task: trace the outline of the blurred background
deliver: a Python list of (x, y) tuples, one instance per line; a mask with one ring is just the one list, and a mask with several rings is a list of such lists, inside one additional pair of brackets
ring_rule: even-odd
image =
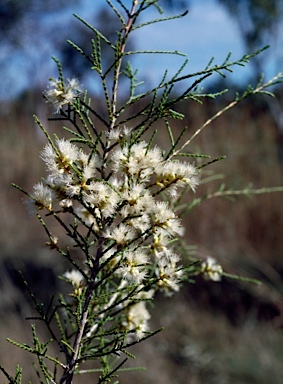
[[(164, 331), (141, 345), (133, 365), (146, 366), (148, 371), (135, 374), (130, 372), (121, 379), (123, 383), (185, 384), (227, 384), (281, 384), (283, 380), (283, 233), (283, 213), (282, 194), (274, 193), (250, 198), (241, 196), (234, 202), (222, 199), (209, 200), (193, 210), (185, 220), (187, 243), (196, 247), (196, 257), (213, 256), (228, 272), (261, 279), (263, 283), (260, 287), (224, 279), (218, 284), (197, 279), (195, 284), (185, 285), (182, 290), (171, 299), (158, 298), (151, 322), (152, 330), (165, 325)], [(59, 256), (45, 249), (46, 237), (38, 221), (29, 215), (23, 203), (23, 195), (11, 187), (12, 181), (28, 191), (46, 174), (39, 153), (45, 144), (45, 138), (34, 122), (33, 114), (37, 115), (48, 130), (63, 136), (59, 123), (47, 121), (52, 115), (42, 96), (50, 77), (57, 77), (56, 66), (50, 56), (55, 55), (63, 64), (65, 77), (77, 77), (90, 92), (94, 105), (103, 107), (101, 90), (94, 80), (86, 62), (65, 42), (68, 38), (88, 51), (90, 47), (91, 32), (71, 15), (77, 13), (99, 29), (111, 39), (115, 39), (115, 30), (119, 27), (113, 13), (103, 0), (51, 0), (47, 1), (25, 0), (0, 0), (0, 66), (1, 70), (0, 93), (0, 160), (1, 166), (0, 267), (0, 364), (12, 373), (17, 362), (24, 366), (24, 383), (34, 377), (28, 354), (22, 353), (5, 341), (8, 336), (15, 340), (30, 343), (31, 337), (30, 324), (24, 319), (33, 313), (32, 306), (18, 273), (20, 269), (30, 284), (36, 296), (46, 304), (59, 288), (57, 276), (67, 268)], [(190, 10), (186, 18), (154, 25), (133, 34), (131, 49), (176, 49), (187, 54), (190, 60), (186, 71), (193, 73), (204, 69), (213, 55), (217, 64), (222, 63), (231, 50), (233, 61), (270, 43), (270, 48), (251, 61), (246, 68), (238, 68), (225, 78), (218, 76), (211, 77), (204, 85), (206, 91), (220, 90), (229, 87), (231, 91), (216, 101), (206, 101), (203, 106), (191, 101), (178, 105), (178, 110), (186, 116), (183, 121), (176, 121), (174, 129), (180, 132), (186, 124), (190, 135), (250, 83), (255, 85), (263, 72), (268, 79), (283, 69), (283, 5), (281, 0), (159, 0), (168, 15)], [(283, 87), (279, 85), (273, 90), (277, 97), (273, 99), (264, 96), (250, 98), (214, 122), (195, 140), (193, 150), (216, 157), (227, 155), (227, 159), (212, 165), (210, 171), (217, 175), (212, 182), (198, 187), (197, 196), (216, 190), (221, 183), (235, 189), (245, 188), (250, 182), (256, 188), (283, 185)], [(157, 57), (136, 55), (132, 64), (139, 68), (139, 79), (144, 81), (143, 88), (147, 89), (160, 81), (166, 68), (172, 73), (180, 67), (183, 59), (162, 55)], [(158, 15), (149, 13), (144, 20)], [(0, 372), (0, 382), (4, 382), (4, 377)], [(122, 91), (128, 88), (122, 82)], [(42, 339), (47, 337), (42, 329)]]

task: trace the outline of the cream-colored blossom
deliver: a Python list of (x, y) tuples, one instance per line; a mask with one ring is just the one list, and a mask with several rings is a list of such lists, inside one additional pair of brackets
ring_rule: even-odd
[[(146, 301), (140, 301), (134, 304), (130, 305), (128, 300), (125, 304), (126, 304), (126, 308), (124, 309), (125, 317), (122, 323), (122, 327), (130, 331), (135, 330), (136, 339), (140, 340), (145, 334), (148, 330), (148, 321), (151, 317), (146, 307)], [(142, 291), (135, 297), (136, 300), (140, 299), (141, 300), (150, 299), (154, 296), (154, 292), (155, 291), (151, 290), (146, 292)]]
[(121, 210), (120, 213), (122, 217), (128, 217), (125, 221), (126, 224), (138, 230), (142, 233), (143, 233), (149, 229), (150, 229), (152, 225), (150, 216), (146, 213), (137, 214), (136, 216), (129, 216), (130, 214), (128, 207), (124, 206)]
[(36, 208), (36, 210), (46, 209), (50, 211), (52, 209), (52, 205), (54, 197), (54, 196), (53, 192), (49, 186), (45, 185), (41, 182), (39, 182), (33, 186), (33, 191), (31, 194), (31, 199), (28, 203), (29, 207), (33, 212), (33, 208)]
[(175, 253), (172, 248), (163, 247), (163, 249), (159, 252), (155, 254), (157, 262), (160, 263), (160, 260), (163, 259), (163, 260), (161, 263), (166, 262), (167, 267), (168, 266), (172, 266), (174, 269), (180, 260), (180, 256)]
[(131, 227), (123, 223), (122, 223), (112, 229), (106, 229), (104, 233), (104, 237), (110, 239), (114, 240), (119, 246), (124, 245), (136, 238), (136, 231)]
[(154, 228), (153, 235), (153, 241), (151, 245), (151, 249), (154, 254), (157, 255), (164, 252), (165, 249), (166, 251), (166, 246), (167, 246), (170, 240), (168, 233), (167, 233), (161, 229), (157, 228)]
[(129, 307), (126, 314), (126, 318), (122, 324), (125, 329), (130, 330), (135, 330), (135, 333), (138, 340), (140, 340), (148, 330), (148, 320), (150, 319), (150, 315), (146, 307), (146, 303), (142, 301), (141, 301)]
[(169, 234), (170, 236), (174, 236), (177, 235), (182, 236), (184, 232), (184, 228), (182, 226), (180, 221), (177, 217), (172, 209), (167, 202), (161, 201), (162, 202), (157, 202), (154, 209), (154, 226), (160, 229), (158, 231), (162, 230)]
[(219, 265), (215, 259), (209, 256), (210, 257), (207, 257), (206, 261), (203, 261), (201, 265), (201, 272), (204, 276), (206, 278), (216, 282), (221, 280), (221, 278), (223, 271), (221, 265)]
[(64, 139), (59, 139), (55, 141), (56, 150), (49, 142), (45, 147), (41, 153), (41, 158), (45, 163), (49, 172), (51, 172), (53, 176), (58, 176), (59, 173), (63, 174), (69, 172), (71, 163), (72, 164), (79, 159), (79, 150), (77, 146), (73, 144), (69, 141)]
[(61, 206), (63, 209), (67, 209), (71, 207), (72, 207), (73, 203), (72, 199), (70, 198), (66, 198), (64, 199), (59, 201), (60, 208)]
[(79, 96), (82, 92), (82, 88), (79, 84), (77, 79), (67, 79), (66, 83), (64, 83), (58, 79), (51, 79), (48, 88), (44, 93), (47, 102), (49, 102), (54, 108), (57, 114), (64, 105), (71, 104), (74, 102), (75, 98)]
[(50, 241), (46, 242), (45, 245), (49, 247), (51, 249), (58, 249), (58, 236), (54, 235), (51, 234), (50, 237)]
[(120, 127), (115, 128), (106, 134), (109, 140), (119, 141), (122, 139), (127, 138), (130, 134), (132, 130), (132, 127), (128, 127), (124, 125), (122, 128)]
[(73, 269), (73, 270), (65, 272), (63, 275), (64, 278), (69, 282), (76, 288), (82, 287), (81, 286), (84, 281), (85, 280), (83, 275), (82, 274), (82, 273), (77, 270)]
[(150, 215), (154, 210), (155, 206), (155, 202), (153, 197), (148, 189), (146, 189), (144, 184), (135, 184), (129, 187), (124, 188), (121, 194), (124, 201), (124, 205), (120, 211), (120, 213), (123, 219), (126, 220), (127, 224), (132, 226), (138, 229), (143, 232), (150, 228), (151, 224)]
[(95, 172), (101, 165), (101, 161), (100, 157), (96, 154), (92, 155), (90, 159), (90, 156), (82, 151), (80, 151), (79, 156), (79, 161), (84, 169), (88, 168), (91, 169)]
[(103, 182), (97, 181), (92, 181), (87, 187), (86, 185), (86, 190), (83, 194), (84, 201), (88, 203), (91, 207), (95, 207), (100, 211), (102, 216), (106, 218), (114, 214), (116, 210), (118, 204), (120, 200), (118, 193), (114, 190), (107, 184)]
[(167, 258), (160, 258), (157, 262), (155, 273), (158, 279), (158, 286), (161, 291), (165, 293), (165, 295), (170, 296), (175, 292), (179, 290), (179, 286), (183, 272), (173, 261), (168, 262)]
[(116, 273), (124, 279), (136, 284), (140, 284), (144, 279), (146, 277), (147, 273), (144, 266), (148, 263), (148, 256), (142, 249), (130, 250), (132, 249), (125, 251), (120, 265)]
[(95, 169), (92, 164), (88, 164), (86, 165), (85, 165), (82, 172), (82, 176), (81, 183), (84, 188), (88, 180), (93, 179), (96, 173), (96, 169)]
[(120, 170), (130, 176), (136, 176), (140, 180), (146, 180), (151, 173), (154, 167), (156, 166), (163, 160), (162, 157), (161, 149), (157, 147), (148, 150), (148, 144), (143, 141), (130, 146), (128, 144), (114, 152), (112, 157), (113, 165), (113, 170), (116, 171)]
[(155, 168), (156, 178), (156, 184), (162, 188), (169, 194), (173, 197), (177, 195), (177, 188), (183, 187), (189, 185), (194, 192), (199, 182), (198, 173), (197, 169), (195, 168), (193, 164), (183, 162), (175, 161), (167, 161), (160, 164)]
[(124, 200), (127, 201), (127, 205), (131, 214), (135, 214), (145, 212), (148, 214), (153, 211), (155, 206), (154, 199), (149, 190), (147, 190), (144, 184), (134, 184), (129, 187), (125, 188), (124, 189), (121, 194)]

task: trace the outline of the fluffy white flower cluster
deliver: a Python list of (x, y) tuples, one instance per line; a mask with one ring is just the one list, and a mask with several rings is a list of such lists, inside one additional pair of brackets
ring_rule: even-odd
[(125, 316), (121, 326), (130, 331), (134, 330), (136, 336), (139, 341), (148, 330), (148, 321), (150, 318), (150, 314), (146, 307), (146, 301), (144, 301), (152, 298), (154, 294), (154, 290), (151, 290), (147, 292), (141, 292), (137, 295), (136, 300), (140, 300), (133, 304), (129, 303), (126, 303)]
[[(56, 211), (71, 212), (94, 237), (93, 243), (98, 242), (104, 244), (99, 255), (93, 255), (94, 259), (99, 257), (100, 263), (111, 277), (125, 282), (130, 286), (144, 286), (150, 279), (151, 285), (169, 295), (178, 290), (182, 275), (182, 267), (178, 264), (179, 258), (170, 247), (172, 239), (183, 234), (184, 230), (172, 204), (159, 198), (161, 193), (167, 194), (171, 199), (177, 197), (182, 188), (188, 186), (194, 191), (199, 179), (197, 169), (190, 163), (168, 160), (164, 161), (161, 149), (157, 147), (152, 148), (144, 141), (133, 144), (121, 140), (119, 148), (110, 153), (108, 163), (104, 164), (99, 153), (86, 154), (83, 149), (64, 139), (58, 139), (54, 142), (48, 143), (42, 152), (41, 157), (46, 165), (48, 175), (44, 182), (35, 185), (31, 197), (36, 209), (46, 209), (50, 212)], [(123, 324), (131, 331), (134, 326), (139, 335), (146, 329), (147, 314), (144, 301), (129, 307)], [(76, 288), (77, 282), (70, 273), (67, 277)]]
[(213, 258), (209, 256), (206, 261), (203, 261), (201, 265), (201, 272), (205, 277), (206, 278), (216, 282), (221, 280), (222, 275), (223, 271), (222, 266), (218, 264), (216, 260)]
[(64, 105), (72, 104), (75, 98), (81, 94), (82, 90), (81, 86), (79, 84), (77, 79), (67, 79), (67, 82), (65, 83), (58, 79), (51, 79), (48, 89), (44, 93), (47, 102), (49, 102), (54, 108), (57, 114)]

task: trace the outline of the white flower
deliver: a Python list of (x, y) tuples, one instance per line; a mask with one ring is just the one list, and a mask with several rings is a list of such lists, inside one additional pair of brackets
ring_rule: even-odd
[(62, 208), (67, 210), (68, 208), (72, 207), (73, 203), (73, 202), (70, 198), (66, 198), (64, 199), (60, 201), (59, 200), (59, 204)]
[[(166, 265), (175, 268), (181, 257), (172, 251), (174, 250), (163, 247), (162, 251), (155, 254), (156, 258), (159, 264), (160, 262), (162, 263), (166, 261)], [(159, 260), (164, 259), (162, 262)]]
[(57, 114), (63, 106), (67, 104), (72, 104), (75, 98), (81, 94), (82, 90), (79, 84), (77, 79), (67, 79), (67, 83), (65, 84), (58, 79), (54, 79), (56, 80), (51, 80), (47, 90), (43, 93), (46, 99), (54, 108)]
[(128, 330), (135, 330), (137, 339), (139, 340), (141, 339), (148, 328), (148, 324), (147, 323), (150, 318), (150, 314), (146, 308), (146, 306), (145, 302), (141, 301), (133, 305), (128, 308), (127, 313), (126, 320), (121, 324)]
[[(122, 326), (129, 331), (134, 330), (137, 338), (139, 341), (143, 337), (145, 333), (148, 329), (148, 321), (150, 318), (150, 314), (147, 309), (145, 301), (140, 301), (135, 304), (129, 306), (129, 302), (126, 302), (125, 314), (125, 318), (123, 322), (122, 321)], [(151, 290), (147, 292), (140, 292), (135, 299), (149, 299), (153, 297), (154, 292), (155, 291)]]
[(154, 228), (153, 238), (153, 242), (151, 245), (151, 249), (156, 256), (163, 252), (165, 249), (166, 251), (166, 247), (170, 240), (169, 236), (170, 235), (161, 229), (157, 228), (155, 230)]
[(44, 209), (44, 208), (50, 211), (52, 209), (52, 205), (53, 199), (54, 198), (52, 190), (47, 186), (46, 186), (42, 184), (44, 183), (40, 182), (36, 184), (35, 184), (33, 188), (33, 191), (31, 195), (31, 199), (28, 203), (29, 207), (33, 211), (32, 207), (36, 207), (37, 210)]
[(180, 221), (172, 210), (167, 202), (161, 201), (163, 202), (157, 202), (155, 206), (154, 213), (154, 226), (160, 229), (158, 231), (162, 230), (166, 232), (171, 236), (177, 235), (182, 236), (184, 232), (184, 228), (182, 226)]
[(84, 281), (84, 276), (77, 270), (70, 270), (72, 271), (68, 271), (63, 274), (63, 277), (69, 282), (76, 288), (82, 287), (81, 286)]
[(50, 241), (45, 243), (45, 246), (46, 244), (49, 248), (50, 246), (50, 249), (58, 249), (58, 244), (57, 246), (58, 241), (58, 237), (56, 235), (52, 235), (51, 233), (50, 237)]
[(121, 130), (120, 128), (117, 128), (113, 129), (109, 132), (106, 133), (106, 135), (110, 141), (115, 140), (113, 141), (118, 141), (121, 134)]
[(104, 218), (108, 217), (114, 214), (118, 203), (119, 203), (120, 199), (119, 195), (108, 185), (104, 183), (99, 181), (95, 182), (94, 181), (85, 187), (86, 191), (82, 194), (84, 199), (90, 206), (98, 209), (101, 213)]
[(123, 207), (120, 212), (122, 217), (127, 217), (126, 224), (138, 230), (142, 233), (146, 231), (151, 228), (151, 220), (149, 215), (145, 213), (138, 214), (136, 217), (129, 217), (129, 212), (127, 209), (127, 207)]
[(124, 125), (122, 131), (123, 136), (126, 137), (130, 136), (130, 132), (131, 133), (133, 128), (132, 127), (128, 127)]
[(68, 173), (63, 173), (65, 174), (59, 173), (53, 173), (49, 175), (48, 175), (46, 179), (46, 183), (56, 194), (59, 200), (61, 196), (64, 200), (67, 196), (65, 195), (71, 196), (70, 192), (69, 194), (68, 192), (68, 188), (69, 186), (72, 182), (72, 175)]
[(206, 261), (202, 262), (201, 267), (201, 272), (206, 278), (216, 282), (221, 280), (221, 278), (223, 271), (221, 265), (217, 264), (216, 260), (213, 258), (209, 256)]
[(57, 151), (49, 142), (45, 147), (41, 153), (41, 156), (40, 156), (47, 166), (47, 169), (54, 175), (62, 174), (69, 171), (70, 165), (71, 164), (78, 160), (79, 156), (79, 150), (77, 146), (73, 144), (69, 141), (64, 139), (57, 139), (56, 141)]
[(125, 279), (133, 283), (140, 284), (146, 276), (147, 272), (145, 271), (144, 267), (148, 262), (148, 257), (145, 252), (139, 249), (135, 250), (129, 250), (125, 252), (120, 266), (117, 270), (117, 274), (121, 276)]
[(126, 189), (121, 193), (123, 198), (128, 202), (127, 206), (128, 206), (131, 213), (131, 214), (135, 214), (145, 212), (148, 214), (152, 212), (154, 208), (155, 204), (154, 203), (154, 199), (149, 190), (147, 189), (146, 188), (144, 184), (134, 184)]
[(87, 168), (89, 168), (93, 170), (94, 171), (96, 171), (97, 168), (101, 166), (101, 160), (97, 154), (91, 156), (91, 157), (82, 151), (80, 151), (79, 158), (80, 162), (81, 162), (84, 169)]
[(107, 238), (114, 240), (118, 245), (124, 245), (135, 238), (136, 237), (136, 233), (134, 229), (130, 227), (123, 223), (120, 224), (112, 229), (107, 229), (104, 233), (104, 237)]
[(179, 187), (183, 187), (188, 184), (194, 192), (199, 180), (197, 173), (197, 169), (192, 164), (188, 163), (182, 163), (178, 161), (167, 161), (164, 163), (160, 164), (155, 168), (156, 178), (156, 184), (162, 188), (173, 197), (177, 195), (176, 189)]
[(161, 154), (161, 149), (157, 147), (152, 149), (148, 149), (148, 144), (145, 142), (141, 142), (131, 146), (127, 145), (120, 149), (115, 152), (112, 157), (113, 163), (113, 170), (116, 171), (120, 170), (130, 176), (137, 176), (141, 180), (145, 180), (151, 173), (154, 167), (156, 166), (163, 160)]
[(78, 147), (70, 142), (69, 140), (61, 139), (57, 139), (56, 142), (57, 146), (62, 158), (69, 162), (73, 163), (74, 162), (78, 159), (80, 155)]
[(81, 182), (83, 186), (87, 181), (95, 176), (96, 170), (93, 166), (92, 164), (88, 164), (84, 166), (83, 171), (82, 178)]
[(183, 271), (182, 271), (179, 266), (178, 268), (173, 261), (172, 259), (170, 264), (166, 258), (162, 258), (157, 262), (157, 266), (155, 272), (155, 273), (158, 279), (158, 285), (161, 291), (165, 293), (165, 295), (170, 296), (172, 295), (174, 291), (178, 291), (179, 289), (179, 284), (181, 280), (181, 276), (183, 275)]
[(114, 129), (107, 133), (106, 134), (109, 140), (113, 140), (118, 141), (124, 137), (128, 137), (133, 128), (125, 126), (122, 128), (118, 127)]
[(149, 190), (145, 188), (144, 184), (135, 184), (130, 187), (125, 188), (120, 192), (124, 200), (124, 204), (120, 212), (121, 216), (126, 220), (127, 224), (139, 229), (142, 233), (151, 227), (150, 219), (150, 214), (154, 211), (155, 203), (154, 199)]

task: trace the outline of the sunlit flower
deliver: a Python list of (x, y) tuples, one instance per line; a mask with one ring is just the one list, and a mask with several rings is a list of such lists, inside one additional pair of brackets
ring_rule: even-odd
[(73, 203), (72, 199), (68, 198), (66, 198), (64, 199), (59, 201), (60, 208), (61, 206), (62, 208), (67, 210), (68, 208), (72, 207)]
[(179, 290), (179, 286), (183, 272), (183, 271), (172, 262), (168, 264), (168, 260), (165, 259), (167, 258), (162, 258), (157, 262), (157, 266), (155, 272), (155, 273), (158, 279), (158, 285), (160, 290), (166, 294), (164, 295), (170, 296), (175, 292)]
[(123, 128), (119, 127), (113, 129), (109, 132), (106, 133), (107, 136), (109, 140), (119, 141), (124, 138), (127, 138), (132, 130), (132, 128), (130, 127), (124, 126)]
[(155, 205), (154, 199), (153, 197), (143, 184), (136, 184), (128, 188), (125, 188), (121, 193), (124, 200), (124, 204), (120, 212), (121, 216), (126, 220), (127, 220), (127, 224), (132, 226), (138, 229), (142, 232), (150, 228), (151, 223), (150, 218), (150, 214), (154, 211)]
[(44, 93), (46, 99), (54, 108), (57, 114), (63, 106), (68, 104), (72, 104), (75, 98), (79, 96), (82, 92), (82, 88), (79, 84), (77, 79), (67, 79), (67, 82), (65, 84), (58, 79), (51, 79), (48, 88)]
[[(92, 154), (91, 159), (89, 155), (81, 151), (80, 150), (79, 157), (79, 161), (81, 164), (84, 170), (84, 172), (90, 172), (91, 169), (94, 174), (98, 168), (101, 166), (101, 161), (98, 155), (93, 155)], [(89, 171), (86, 170), (88, 169)]]
[[(125, 319), (122, 323), (122, 327), (130, 331), (135, 330), (136, 339), (140, 340), (148, 330), (148, 321), (150, 318), (150, 314), (147, 309), (145, 301), (140, 301), (136, 303), (131, 305), (126, 301), (126, 307), (124, 311), (125, 315)], [(147, 292), (140, 292), (135, 299), (139, 300), (151, 299), (155, 291), (151, 290)]]
[(163, 252), (166, 248), (166, 247), (170, 240), (168, 233), (157, 228), (155, 228), (153, 234), (153, 241), (150, 248), (155, 255), (157, 255)]
[(31, 195), (31, 199), (28, 203), (30, 209), (31, 207), (31, 211), (33, 210), (32, 207), (35, 207), (37, 211), (38, 210), (44, 209), (51, 210), (52, 208), (53, 197), (54, 197), (52, 190), (41, 182), (38, 183), (33, 186), (33, 191)]
[(112, 157), (113, 165), (113, 170), (116, 171), (120, 170), (130, 176), (134, 175), (141, 180), (145, 180), (149, 176), (152, 171), (152, 169), (156, 166), (163, 160), (161, 154), (161, 149), (157, 147), (152, 149), (148, 149), (148, 144), (144, 142), (141, 142), (130, 146), (127, 144), (124, 148), (119, 149), (114, 153)]
[(41, 158), (46, 164), (48, 170), (55, 175), (59, 173), (64, 173), (69, 171), (70, 165), (74, 163), (79, 157), (79, 148), (73, 144), (69, 141), (64, 139), (59, 139), (54, 143), (56, 144), (55, 149), (49, 142), (45, 147), (41, 153)]
[(183, 163), (176, 161), (167, 161), (167, 162), (160, 164), (155, 168), (156, 178), (156, 184), (163, 189), (173, 197), (177, 195), (177, 188), (182, 187), (189, 185), (194, 192), (199, 182), (198, 173), (196, 168), (192, 164), (188, 163)]
[(136, 214), (138, 215), (131, 217), (133, 216), (128, 217), (129, 214), (126, 207), (123, 207), (120, 212), (122, 216), (123, 217), (127, 217), (127, 221), (126, 219), (125, 221), (129, 227), (130, 226), (138, 230), (142, 233), (143, 233), (152, 227), (150, 216), (146, 213)]
[(135, 250), (129, 250), (124, 253), (122, 261), (119, 268), (117, 270), (117, 274), (121, 276), (125, 279), (133, 283), (140, 284), (143, 280), (146, 277), (147, 273), (144, 267), (148, 262), (148, 258), (147, 254), (143, 251), (139, 249)]
[(159, 230), (159, 231), (163, 230), (171, 236), (177, 235), (181, 236), (184, 232), (184, 228), (182, 226), (180, 221), (172, 210), (167, 202), (162, 201), (156, 203), (154, 211), (154, 226), (160, 229)]
[(99, 181), (93, 181), (87, 186), (86, 190), (83, 194), (84, 201), (88, 203), (90, 206), (98, 209), (103, 217), (108, 217), (114, 214), (115, 211), (120, 198), (116, 191), (113, 190), (109, 185)]
[(160, 260), (163, 259), (167, 266), (171, 266), (171, 267), (175, 268), (177, 264), (180, 260), (180, 256), (178, 255), (170, 248), (163, 247), (162, 251), (157, 253), (156, 254), (156, 259), (159, 264), (160, 262)]
[(63, 275), (63, 277), (67, 282), (71, 283), (74, 288), (74, 290), (71, 296), (79, 296), (81, 295), (83, 286), (85, 282), (85, 279), (81, 272), (77, 270), (73, 269), (73, 270), (65, 272)]
[(112, 229), (107, 229), (104, 233), (104, 237), (110, 239), (114, 240), (118, 245), (124, 245), (135, 238), (136, 237), (136, 233), (134, 229), (123, 223), (119, 224), (119, 225)]
[(125, 201), (127, 201), (127, 206), (132, 215), (133, 214), (144, 212), (149, 213), (153, 212), (154, 204), (154, 199), (149, 190), (147, 189), (146, 188), (144, 184), (135, 184), (124, 190), (121, 194)]

